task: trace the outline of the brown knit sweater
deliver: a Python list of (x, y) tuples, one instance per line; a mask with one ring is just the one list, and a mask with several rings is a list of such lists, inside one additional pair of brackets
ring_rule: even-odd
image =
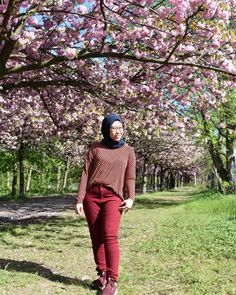
[(126, 144), (120, 148), (112, 149), (104, 145), (99, 142), (91, 145), (86, 158), (84, 165), (83, 171), (78, 190), (76, 200), (77, 203), (82, 203), (86, 193), (91, 186), (97, 183), (101, 185), (101, 183), (110, 188), (122, 199), (124, 199), (127, 197), (133, 199), (135, 198), (135, 191), (136, 163), (135, 154), (133, 148)]

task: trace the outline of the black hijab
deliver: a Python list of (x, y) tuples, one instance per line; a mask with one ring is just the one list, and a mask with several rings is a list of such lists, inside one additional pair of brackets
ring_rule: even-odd
[(102, 139), (101, 143), (111, 148), (118, 148), (122, 147), (125, 143), (124, 139), (122, 138), (118, 141), (114, 141), (110, 138), (109, 134), (110, 132), (110, 128), (113, 123), (113, 122), (118, 121), (122, 123), (122, 122), (119, 116), (113, 113), (110, 114), (106, 116), (105, 117), (102, 122), (102, 126), (101, 130), (103, 135), (103, 139)]

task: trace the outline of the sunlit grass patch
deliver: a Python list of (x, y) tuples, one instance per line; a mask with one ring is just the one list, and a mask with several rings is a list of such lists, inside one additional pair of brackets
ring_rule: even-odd
[(231, 218), (235, 218), (236, 220), (236, 196), (234, 195), (221, 196), (217, 195), (215, 197), (214, 195), (210, 198), (202, 198), (193, 202), (189, 202), (188, 204), (185, 204), (185, 208), (189, 210), (194, 210), (199, 212), (200, 213), (220, 215)]
[[(204, 199), (202, 194), (178, 191), (174, 192), (156, 193), (138, 196), (134, 208), (128, 214), (123, 214), (120, 231), (121, 262), (120, 266), (119, 295), (187, 295), (236, 294), (236, 267), (235, 263), (236, 255), (236, 229), (235, 211), (230, 207), (234, 204), (234, 196), (222, 197), (211, 195)], [(75, 216), (73, 211), (68, 210), (63, 216), (44, 219), (32, 220), (27, 223), (1, 225), (0, 239), (0, 294), (15, 295), (30, 294), (34, 295), (49, 294), (66, 294), (70, 295), (79, 294), (97, 294), (89, 289), (89, 285), (96, 275), (88, 229), (85, 220)]]
[[(130, 243), (132, 251), (130, 257), (132, 264), (132, 268), (129, 272), (135, 272), (140, 280), (136, 280), (135, 289), (139, 288), (139, 294), (234, 294), (236, 290), (234, 286), (236, 266), (234, 264), (236, 256), (236, 221), (229, 217), (229, 213), (223, 216), (213, 214), (210, 204), (209, 209), (204, 208), (205, 202), (216, 202), (220, 206), (221, 202), (216, 197), (210, 198), (206, 201), (195, 194), (191, 194), (189, 200), (185, 204), (181, 204), (180, 194), (175, 198), (172, 193), (169, 197), (158, 194), (149, 195), (146, 201), (145, 196), (141, 196), (141, 201), (137, 203), (136, 209), (129, 218), (129, 224), (133, 224), (133, 229), (130, 231), (127, 225), (124, 230), (126, 239), (126, 245)], [(226, 207), (228, 208), (232, 198), (228, 198)], [(141, 291), (143, 282), (145, 286), (144, 291)], [(168, 198), (168, 202), (163, 202), (163, 198)], [(193, 199), (193, 195), (197, 200)]]

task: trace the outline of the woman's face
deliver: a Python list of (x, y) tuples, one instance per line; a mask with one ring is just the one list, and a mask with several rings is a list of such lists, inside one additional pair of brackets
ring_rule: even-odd
[(119, 141), (123, 136), (124, 131), (123, 130), (123, 126), (121, 122), (117, 121), (113, 122), (113, 123), (110, 128), (109, 134), (110, 138), (114, 141)]

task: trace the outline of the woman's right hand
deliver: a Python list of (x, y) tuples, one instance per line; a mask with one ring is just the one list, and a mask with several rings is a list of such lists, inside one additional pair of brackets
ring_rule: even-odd
[(76, 214), (78, 214), (80, 216), (84, 215), (83, 214), (83, 204), (81, 203), (79, 203), (75, 205), (75, 210)]

